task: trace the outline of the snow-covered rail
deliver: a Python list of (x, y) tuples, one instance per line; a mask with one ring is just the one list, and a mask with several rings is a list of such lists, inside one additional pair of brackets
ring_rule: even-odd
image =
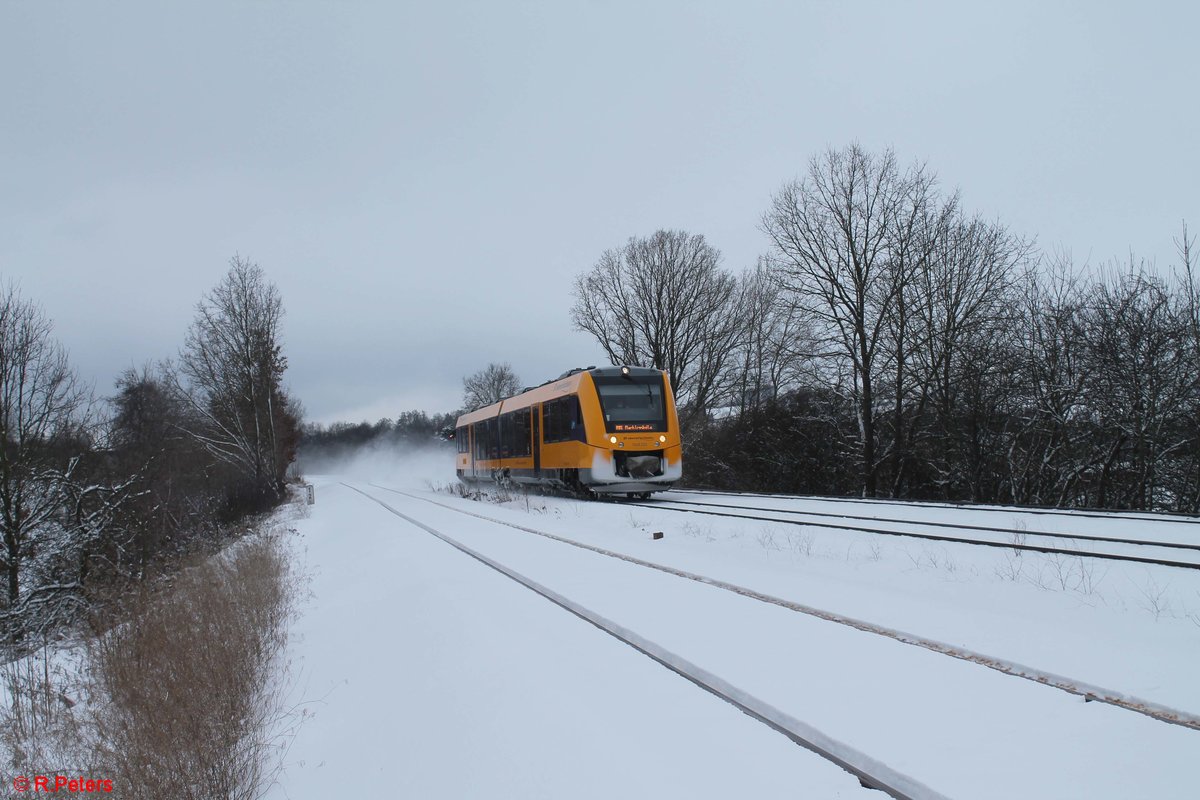
[(1018, 513), (1024, 515), (1074, 520), (1085, 519), (1120, 520), (1187, 525), (1194, 526), (1200, 522), (1200, 516), (1179, 512), (1131, 511), (1004, 505), (964, 502), (947, 502), (877, 498), (842, 497), (750, 492), (737, 492), (684, 488), (675, 488), (670, 494), (702, 495), (717, 498), (761, 498), (767, 500), (796, 501), (809, 501), (828, 504), (891, 507), (897, 509), (945, 509), (955, 511), (988, 514), (1009, 514)]
[[(864, 786), (882, 791), (898, 800), (948, 800), (943, 794), (805, 723), (654, 642), (581, 605), (495, 560), (469, 547), (440, 531), (394, 508), (385, 502), (349, 484), (342, 484), (377, 503), (391, 513), (511, 579), (642, 653), (673, 672), (736, 707), (746, 714), (854, 775)], [(396, 492), (406, 496), (423, 499), (403, 492)]]
[[(765, 603), (888, 638), (934, 652), (981, 665), (1010, 676), (1021, 678), (1064, 691), (1070, 694), (1135, 712), (1157, 720), (1200, 731), (1200, 715), (1195, 714), (1104, 687), (922, 636), (788, 600), (736, 584), (577, 541), (563, 536), (466, 510), (427, 497), (373, 483), (373, 487), (412, 499), (422, 501), (456, 513), (493, 523), (636, 565), (707, 585)], [(653, 508), (663, 508), (657, 504), (645, 504)]]
[[(1192, 542), (1150, 540), (1056, 532), (1005, 529), (966, 524), (869, 516), (678, 499), (664, 498), (627, 504), (667, 511), (763, 521), (802, 526), (1000, 548), (1017, 551), (1025, 551), (1148, 564), (1178, 568), (1200, 570), (1200, 544)], [(1125, 548), (1125, 552), (1057, 546), (1050, 541), (1101, 543)], [(1172, 551), (1172, 556), (1141, 554), (1132, 551), (1139, 548), (1161, 548)], [(820, 521), (830, 517), (868, 522), (870, 526)], [(1030, 542), (1028, 537), (1042, 537), (1043, 543)], [(940, 532), (947, 529), (961, 531), (962, 535)], [(894, 526), (883, 528), (879, 524)]]
[[(1200, 552), (1200, 520), (1184, 518), (1167, 518), (1180, 531), (1172, 538), (1133, 538), (1117, 535), (1097, 535), (1081, 533), (1073, 530), (1078, 518), (1060, 515), (1074, 524), (1069, 530), (1031, 530), (1027, 528), (1004, 527), (905, 517), (887, 516), (877, 512), (863, 513), (836, 512), (811, 509), (746, 504), (744, 496), (732, 495), (714, 495), (710, 498), (707, 493), (689, 492), (670, 492), (654, 499), (660, 502), (735, 509), (741, 511), (757, 511), (807, 517), (841, 519), (907, 525), (1024, 537), (1034, 537), (1149, 546)], [(1100, 517), (1096, 514), (1088, 514), (1089, 519), (1131, 519), (1123, 516)], [(733, 498), (734, 502), (715, 502), (722, 497)], [(704, 500), (691, 499), (692, 495), (704, 496)], [(909, 503), (909, 509), (925, 507)], [(867, 505), (869, 501), (851, 501)], [(945, 506), (929, 506), (929, 508), (942, 508)], [(836, 498), (837, 503), (847, 502)], [(1164, 520), (1152, 520), (1158, 524)]]

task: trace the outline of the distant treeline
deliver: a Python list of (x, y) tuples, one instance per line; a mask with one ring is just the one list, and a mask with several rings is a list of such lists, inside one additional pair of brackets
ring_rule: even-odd
[(394, 420), (384, 418), (372, 424), (367, 422), (353, 423), (338, 422), (327, 426), (317, 423), (309, 423), (302, 426), (297, 467), (305, 473), (319, 473), (337, 469), (349, 459), (371, 449), (399, 454), (414, 448), (442, 447), (450, 451), (445, 437), (454, 427), (459, 412), (451, 412), (431, 415), (416, 410), (403, 412)]

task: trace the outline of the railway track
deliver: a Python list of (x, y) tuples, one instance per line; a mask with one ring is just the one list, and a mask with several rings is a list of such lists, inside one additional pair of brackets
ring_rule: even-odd
[[(772, 522), (809, 527), (921, 539), (931, 541), (965, 544), (1033, 552), (1149, 564), (1185, 569), (1200, 570), (1200, 544), (1056, 532), (1004, 529), (958, 523), (928, 521), (739, 505), (663, 497), (648, 501), (626, 501), (622, 504), (675, 512)], [(1168, 557), (1052, 545), (1049, 540), (1097, 543), (1179, 551), (1179, 555)], [(922, 529), (929, 529), (980, 534), (991, 533), (998, 537), (1008, 536), (1010, 540), (953, 534), (949, 532), (932, 533)], [(864, 521), (872, 525), (849, 524), (821, 521), (830, 518)], [(879, 523), (911, 527), (907, 530), (877, 527)], [(1045, 543), (1029, 542), (1029, 537), (1041, 538)]]
[[(702, 501), (659, 495), (658, 502), (685, 503), (691, 505), (708, 506), (812, 517), (844, 519), (896, 524), (919, 525), (924, 527), (984, 532), (1012, 535), (1047, 537), (1083, 541), (1106, 542), (1187, 550), (1200, 552), (1200, 537), (1194, 541), (1168, 541), (1085, 534), (1071, 532), (1031, 530), (930, 520), (916, 520), (908, 518), (823, 511), (778, 508), (774, 507), (724, 503), (706, 500)], [(1168, 521), (1191, 526), (1187, 533), (1200, 536), (1200, 520), (1171, 519)]]
[[(749, 716), (857, 777), (864, 787), (879, 790), (898, 800), (948, 800), (945, 795), (843, 743), (774, 706), (731, 684), (700, 666), (537, 582), (517, 571), (471, 548), (443, 532), (396, 509), (382, 500), (349, 484), (342, 483), (348, 488), (375, 502), (394, 515), (417, 527), (592, 625), (699, 687), (734, 706)], [(427, 499), (372, 484), (377, 487), (416, 499)]]
[[(584, 550), (731, 592), (754, 600), (853, 628), (958, 659), (971, 662), (1005, 674), (1051, 687), (1085, 699), (1114, 706), (1164, 722), (1200, 731), (1200, 715), (1192, 713), (998, 657), (959, 647), (925, 637), (773, 596), (751, 588), (577, 541), (563, 536), (466, 510), (426, 497), (371, 482), (373, 488), (434, 505), (459, 514), (497, 524)], [(383, 505), (387, 504), (354, 487), (344, 484)], [(657, 509), (654, 503), (634, 503)]]
[(753, 498), (817, 501), (823, 503), (891, 506), (904, 508), (921, 507), (987, 513), (1019, 514), (1051, 517), (1113, 520), (1118, 517), (1122, 520), (1193, 525), (1200, 523), (1200, 517), (1182, 512), (1138, 512), (1084, 509), (1048, 508), (926, 501), (911, 501), (880, 498), (860, 498), (807, 495), (793, 495), (747, 492), (727, 492), (699, 489), (684, 489), (676, 488), (671, 491), (689, 494), (710, 495), (716, 497)]

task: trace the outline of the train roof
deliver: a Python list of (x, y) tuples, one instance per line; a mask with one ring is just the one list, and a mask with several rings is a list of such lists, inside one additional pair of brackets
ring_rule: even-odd
[(601, 368), (589, 368), (587, 371), (595, 377), (619, 377), (626, 375), (633, 377), (646, 377), (655, 376), (663, 374), (662, 370), (651, 368), (632, 366), (612, 366)]
[(510, 410), (528, 407), (534, 403), (545, 402), (577, 391), (583, 375), (587, 374), (596, 377), (619, 377), (625, 374), (635, 377), (648, 377), (663, 374), (661, 370), (635, 366), (609, 366), (580, 368), (569, 370), (560, 376), (535, 387), (525, 389), (516, 395), (463, 414), (456, 420), (456, 427), (474, 423), (484, 419), (491, 418)]

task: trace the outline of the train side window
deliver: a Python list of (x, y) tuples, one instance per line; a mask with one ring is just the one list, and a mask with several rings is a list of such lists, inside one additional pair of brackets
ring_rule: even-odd
[(530, 422), (530, 409), (526, 408), (512, 413), (511, 427), (511, 450), (513, 457), (527, 457), (531, 455), (530, 438), (531, 427)]
[(518, 451), (522, 457), (527, 457), (532, 455), (531, 439), (532, 428), (530, 415), (532, 410), (527, 408), (519, 412), (519, 418), (521, 422), (521, 432)]
[(544, 439), (547, 443), (560, 442), (575, 440), (582, 441), (586, 440), (580, 409), (579, 400), (576, 394), (549, 401), (544, 404), (544, 412), (545, 424)]
[(476, 459), (486, 459), (488, 456), (486, 448), (487, 434), (487, 425), (486, 420), (478, 423), (474, 426), (475, 433), (474, 444), (474, 454)]
[(476, 459), (494, 459), (498, 457), (499, 449), (498, 433), (499, 429), (497, 418), (490, 418), (481, 421), (475, 425), (475, 443), (474, 450)]
[(570, 438), (574, 440), (585, 441), (586, 439), (580, 404), (578, 396), (571, 396), (569, 399), (569, 416)]
[(499, 442), (501, 458), (513, 458), (528, 457), (531, 453), (530, 434), (531, 430), (530, 419), (530, 408), (506, 413), (499, 418), (500, 424)]
[(543, 438), (546, 443), (553, 443), (563, 441), (562, 406), (561, 398), (546, 402), (543, 407), (544, 413), (544, 423)]

